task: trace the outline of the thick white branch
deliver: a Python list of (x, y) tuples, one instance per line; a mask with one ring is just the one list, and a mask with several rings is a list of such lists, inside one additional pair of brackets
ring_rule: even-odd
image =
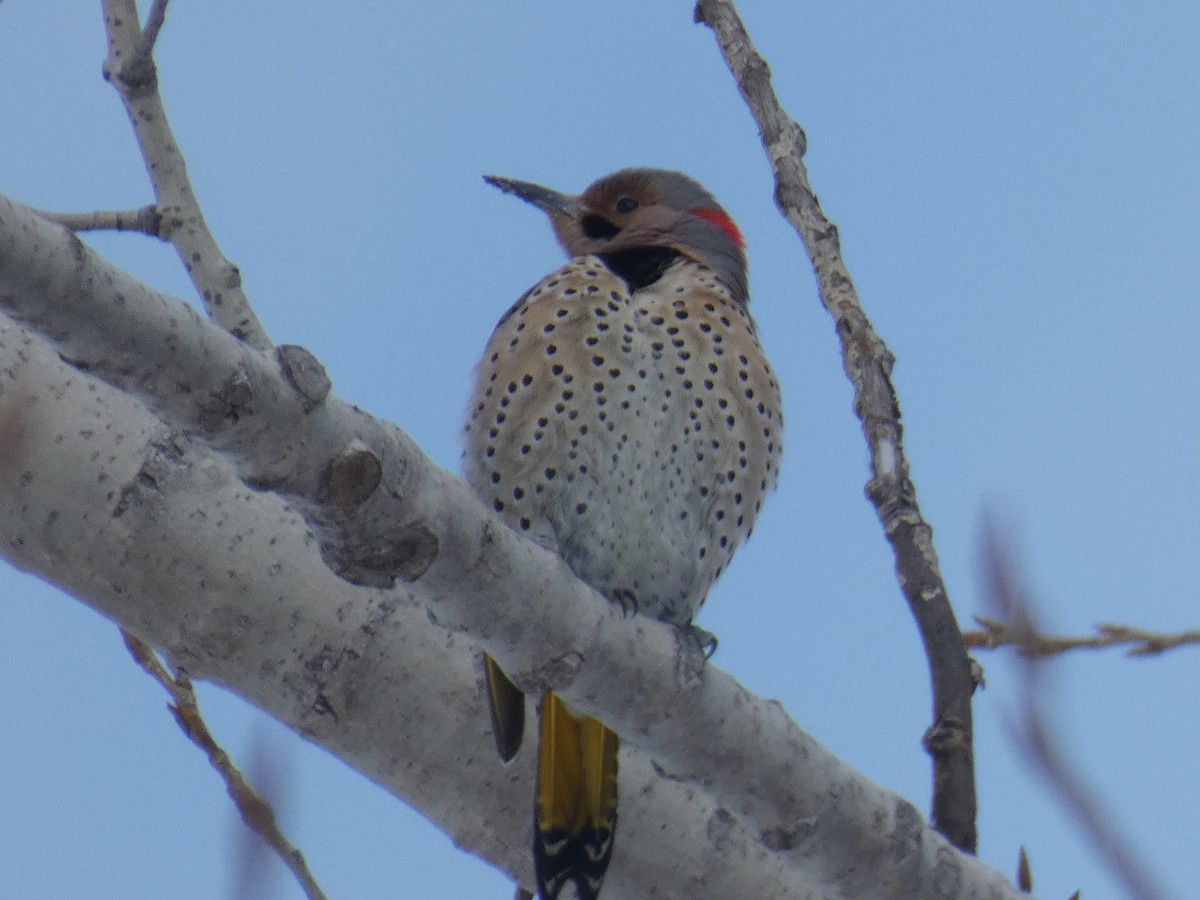
[[(495, 758), (477, 683), (476, 649), (462, 634), (483, 644), (528, 689), (552, 688), (614, 725), (624, 738), (620, 837), (605, 897), (720, 897), (1018, 897), (1005, 878), (949, 847), (904, 800), (849, 769), (792, 723), (778, 705), (754, 697), (662, 623), (624, 616), (575, 579), (557, 558), (517, 536), (484, 511), (461, 481), (428, 461), (403, 433), (338, 400), (296, 389), (279, 357), (250, 349), (174, 299), (157, 294), (96, 256), (73, 236), (0, 197), (0, 347), (0, 477), (9, 495), (0, 509), (0, 551), (16, 565), (40, 573), (169, 654), (176, 663), (253, 701), (421, 810), (465, 847), (529, 881), (530, 752), (506, 769)], [(331, 462), (349, 454), (379, 460), (378, 484), (365, 502), (329, 503)], [(402, 588), (356, 587), (330, 573), (316, 549), (314, 533), (335, 563), (362, 582), (403, 584)]]

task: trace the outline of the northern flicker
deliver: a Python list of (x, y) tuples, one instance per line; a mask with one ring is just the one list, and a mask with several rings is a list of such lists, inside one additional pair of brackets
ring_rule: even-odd
[[(515, 530), (557, 553), (580, 579), (628, 610), (687, 628), (712, 585), (750, 530), (779, 469), (782, 424), (780, 392), (748, 309), (747, 266), (741, 232), (708, 191), (683, 173), (635, 167), (601, 178), (576, 197), (524, 182), (491, 177), (487, 181), (545, 211), (570, 260), (522, 296), (500, 319), (479, 363), (464, 436), (466, 477), (478, 496)], [(549, 693), (541, 699), (533, 856), (541, 898), (551, 900), (571, 881), (581, 900), (596, 899), (612, 852), (617, 813), (617, 735), (599, 720), (578, 713)], [(524, 726), (524, 696), (489, 656), (485, 668), (493, 729), (501, 757), (508, 762), (518, 751)]]

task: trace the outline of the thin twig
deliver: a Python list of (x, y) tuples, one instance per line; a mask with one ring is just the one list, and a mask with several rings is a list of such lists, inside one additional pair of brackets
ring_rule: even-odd
[(165, 12), (165, 3), (155, 2), (147, 28), (154, 30), (149, 39), (139, 24), (136, 0), (103, 0), (109, 49), (104, 65), (105, 78), (116, 88), (128, 114), (152, 184), (161, 219), (159, 233), (174, 246), (211, 319), (247, 343), (263, 350), (272, 345), (242, 289), (240, 270), (222, 254), (206, 222), (193, 191), (182, 154), (172, 132), (158, 88), (156, 69), (151, 52)]
[[(254, 832), (246, 828), (237, 828), (236, 850), (229, 862), (231, 888), (228, 895), (231, 900), (259, 900), (263, 893), (263, 886), (274, 866), (273, 849)], [(285, 802), (291, 783), (286, 770), (284, 754), (268, 745), (266, 727), (260, 723), (252, 735), (245, 756), (248, 760), (243, 767), (250, 782), (256, 785), (261, 796), (272, 808), (279, 810)]]
[(152, 56), (159, 33), (165, 21), (166, 8), (168, 0), (153, 0), (138, 48), (138, 54), (147, 57)]
[(326, 896), (314, 879), (301, 852), (290, 843), (278, 827), (274, 811), (269, 803), (256, 793), (210, 733), (200, 713), (190, 679), (182, 672), (171, 674), (148, 644), (123, 629), (121, 633), (128, 650), (141, 667), (167, 690), (173, 701), (169, 707), (178, 725), (192, 742), (205, 752), (211, 765), (221, 776), (246, 826), (261, 836), (293, 874), (310, 900), (326, 900)]
[(757, 124), (775, 177), (777, 205), (797, 230), (815, 272), (821, 302), (834, 319), (841, 344), (844, 368), (855, 390), (854, 408), (861, 421), (870, 454), (871, 476), (866, 490), (893, 550), (899, 583), (922, 636), (931, 674), (933, 721), (923, 741), (933, 760), (933, 824), (955, 845), (972, 853), (976, 846), (976, 814), (971, 697), (975, 687), (972, 667), (941, 575), (930, 527), (921, 514), (903, 447), (899, 405), (890, 376), (894, 357), (868, 321), (842, 256), (837, 228), (826, 218), (810, 185), (803, 160), (807, 139), (801, 127), (783, 110), (772, 87), (769, 67), (753, 46), (733, 5), (727, 0), (699, 0), (694, 18), (713, 29), (723, 56)]
[(968, 631), (964, 635), (969, 647), (990, 650), (1012, 645), (1022, 657), (1045, 657), (1079, 649), (1101, 649), (1128, 645), (1127, 655), (1140, 656), (1156, 655), (1185, 645), (1200, 644), (1200, 628), (1174, 633), (1163, 633), (1126, 625), (1101, 623), (1094, 626), (1098, 634), (1077, 637), (1025, 632), (1007, 623), (988, 617), (978, 616), (974, 619), (983, 627), (979, 630)]
[[(1045, 712), (1044, 666), (1039, 659), (1023, 655), (1019, 667), (1021, 698), (1020, 719), (1011, 723), (1018, 746), (1059, 797), (1069, 818), (1077, 824), (1100, 858), (1123, 885), (1125, 895), (1136, 900), (1163, 900), (1167, 896), (1150, 870), (1135, 854), (1082, 776), (1078, 765), (1069, 760)], [(1010, 623), (1014, 630), (1028, 637), (1039, 633), (1034, 605), (1019, 585), (1011, 555), (994, 529), (989, 526), (984, 533), (985, 589), (988, 604), (998, 618)]]
[(160, 238), (161, 217), (155, 205), (148, 205), (138, 209), (128, 210), (98, 211), (87, 213), (64, 213), (35, 209), (36, 213), (43, 218), (64, 226), (73, 231), (111, 230), (116, 231), (136, 232)]

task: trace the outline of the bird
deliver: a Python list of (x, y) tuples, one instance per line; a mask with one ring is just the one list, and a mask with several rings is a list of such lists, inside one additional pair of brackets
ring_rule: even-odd
[[(580, 579), (627, 611), (692, 631), (714, 650), (715, 640), (691, 621), (741, 542), (749, 536), (764, 500), (778, 480), (783, 422), (779, 383), (764, 353), (748, 305), (747, 261), (742, 233), (708, 190), (688, 175), (660, 168), (626, 168), (598, 179), (577, 196), (529, 182), (489, 175), (484, 180), (545, 212), (569, 261), (528, 290), (500, 317), (476, 369), (464, 432), (464, 470), (474, 494), (514, 530), (556, 553)], [(618, 800), (618, 735), (549, 691), (540, 699), (532, 855), (540, 898), (554, 900), (568, 882), (581, 900), (596, 900), (613, 852)], [(486, 692), (498, 754), (507, 763), (518, 753), (525, 725), (525, 696), (491, 657), (484, 655)]]

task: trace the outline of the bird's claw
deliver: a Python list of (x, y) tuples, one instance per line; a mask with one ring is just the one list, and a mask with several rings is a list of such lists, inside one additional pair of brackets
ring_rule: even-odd
[(639, 610), (639, 603), (637, 595), (633, 590), (627, 589), (618, 589), (613, 591), (610, 599), (621, 607), (623, 616), (627, 616), (631, 614), (636, 615)]

